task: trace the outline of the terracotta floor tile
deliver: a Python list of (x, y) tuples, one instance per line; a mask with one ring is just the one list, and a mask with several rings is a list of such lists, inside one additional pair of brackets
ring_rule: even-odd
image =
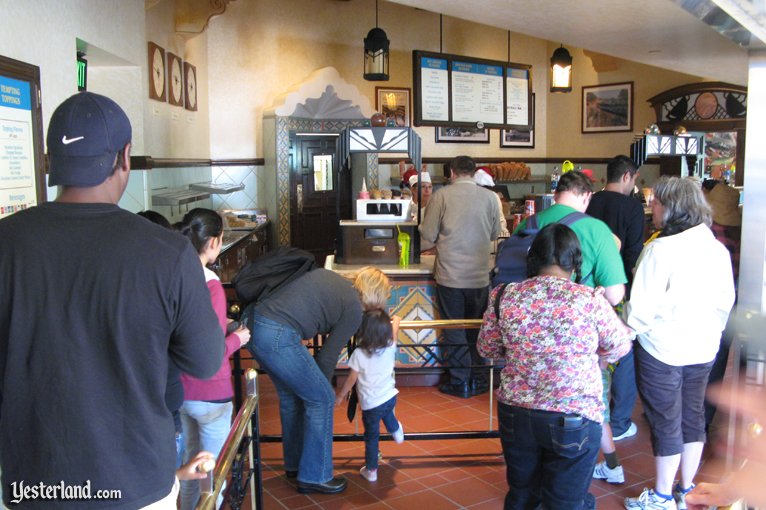
[[(335, 474), (347, 477), (350, 486), (344, 493), (333, 495), (298, 495), (294, 481), (285, 478), (281, 443), (261, 443), (265, 510), (302, 509), (444, 510), (457, 509), (486, 510), (501, 508), (507, 489), (504, 464), (500, 443), (498, 439), (434, 440), (407, 439), (402, 445), (384, 439), (379, 444), (383, 456), (376, 483), (370, 483), (360, 477), (358, 470), (364, 463), (364, 441), (336, 441), (333, 446)], [(488, 430), (492, 412), (492, 425), (497, 428), (496, 402), (490, 403), (488, 393), (468, 400), (440, 394), (435, 387), (401, 387), (395, 412), (404, 425), (406, 433), (448, 431)], [(598, 480), (592, 482), (591, 491), (597, 498), (598, 510), (623, 509), (623, 499), (627, 496), (637, 496), (643, 488), (653, 486), (654, 468), (649, 429), (638, 402), (632, 419), (639, 428), (637, 436), (616, 443), (618, 455), (625, 470), (626, 484), (614, 485)], [(280, 432), (277, 401), (274, 390), (266, 376), (261, 381), (260, 421), (262, 433), (273, 435)], [(337, 434), (363, 434), (363, 428), (359, 419), (349, 424), (343, 406), (335, 409), (333, 430)], [(706, 450), (698, 481), (714, 481), (721, 473), (722, 465)]]
[(475, 478), (471, 477), (455, 483), (444, 486), (439, 489), (439, 493), (456, 502), (462, 506), (467, 506), (492, 500), (499, 501), (504, 498), (505, 492), (489, 484)]
[(396, 510), (417, 510), (432, 509), (447, 510), (461, 508), (456, 503), (451, 501), (435, 491), (429, 490), (425, 490), (419, 492), (398, 497), (386, 499), (386, 503)]

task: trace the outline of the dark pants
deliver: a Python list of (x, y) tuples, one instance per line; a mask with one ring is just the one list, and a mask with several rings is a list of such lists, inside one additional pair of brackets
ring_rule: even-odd
[(505, 498), (504, 510), (533, 510), (541, 504), (544, 509), (558, 510), (579, 510), (593, 505), (587, 496), (599, 448), (601, 433), (601, 424), (583, 418), (580, 423), (567, 424), (563, 421), (567, 414), (511, 406), (498, 402), (498, 415), (501, 443), (507, 468), (507, 481), (510, 489)]
[[(468, 382), (472, 375), (477, 378), (485, 377), (480, 369), (471, 369), (471, 365), (483, 365), (483, 359), (479, 355), (476, 348), (478, 329), (446, 329), (442, 331), (444, 343), (453, 345), (442, 347), (443, 358), (449, 366), (450, 383), (457, 384)], [(450, 320), (481, 319), (486, 308), (489, 291), (488, 287), (469, 289), (450, 288), (437, 284), (437, 289), (438, 306), (441, 318)]]
[(634, 408), (638, 392), (637, 392), (633, 349), (617, 363), (612, 375), (611, 388), (611, 416), (610, 423), (614, 437), (623, 434), (630, 426), (632, 413)]
[(708, 376), (714, 362), (682, 366), (674, 366), (666, 364), (655, 358), (638, 344), (635, 351), (637, 374), (637, 383), (647, 420), (650, 426), (653, 451), (654, 456), (668, 456), (681, 454), (686, 443), (705, 442), (704, 399)]
[(394, 396), (388, 401), (372, 409), (362, 411), (362, 419), (364, 427), (365, 453), (366, 466), (368, 470), (374, 470), (378, 468), (378, 455), (379, 449), (380, 423), (382, 420), (388, 432), (393, 433), (399, 429), (399, 423), (394, 413), (394, 409), (396, 404), (396, 397)]

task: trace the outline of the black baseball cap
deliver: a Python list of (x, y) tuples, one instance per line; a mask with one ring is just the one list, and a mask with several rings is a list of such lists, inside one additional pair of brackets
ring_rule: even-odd
[(86, 91), (73, 95), (58, 106), (51, 118), (47, 134), (47, 142), (49, 162), (49, 186), (59, 185), (81, 187), (90, 187), (99, 185), (111, 175), (116, 155), (131, 141), (131, 126), (127, 116), (117, 103), (105, 96)]

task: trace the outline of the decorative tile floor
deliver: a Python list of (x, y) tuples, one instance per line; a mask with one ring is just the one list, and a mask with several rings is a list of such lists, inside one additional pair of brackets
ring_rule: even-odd
[[(506, 491), (505, 469), (498, 439), (473, 439), (469, 440), (406, 440), (401, 445), (390, 441), (380, 441), (383, 460), (379, 469), (377, 482), (369, 483), (357, 473), (364, 461), (364, 442), (336, 442), (333, 449), (335, 473), (348, 479), (347, 491), (337, 495), (297, 494), (295, 483), (284, 476), (280, 443), (262, 443), (264, 509), (395, 509), (402, 510), (501, 509)], [(490, 395), (486, 394), (466, 400), (443, 395), (434, 387), (405, 387), (400, 389), (396, 413), (405, 428), (405, 433), (443, 431), (490, 430), (490, 408), (496, 429), (495, 404), (490, 407)], [(626, 482), (621, 485), (612, 485), (602, 481), (593, 481), (590, 491), (596, 496), (598, 510), (622, 509), (624, 497), (638, 495), (644, 487), (653, 487), (654, 462), (651, 452), (649, 432), (639, 401), (632, 417), (638, 426), (638, 435), (617, 443), (618, 454), (625, 470)], [(268, 377), (260, 377), (261, 402), (260, 407), (262, 434), (276, 434), (280, 432), (277, 397)], [(343, 406), (335, 409), (335, 434), (345, 434), (363, 431), (361, 423), (349, 424)], [(713, 481), (718, 471), (711, 461), (703, 462), (697, 481)]]

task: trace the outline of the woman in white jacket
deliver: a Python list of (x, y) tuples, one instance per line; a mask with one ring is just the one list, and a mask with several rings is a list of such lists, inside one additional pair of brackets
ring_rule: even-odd
[[(638, 261), (630, 301), (626, 306), (627, 322), (638, 333), (638, 345), (635, 350), (637, 383), (651, 431), (656, 471), (655, 487), (644, 491), (639, 497), (625, 499), (626, 509), (686, 509), (684, 496), (692, 488), (705, 440), (704, 399), (708, 375), (719, 346), (720, 336), (734, 301), (734, 285), (729, 255), (725, 247), (715, 239), (711, 230), (711, 212), (697, 183), (689, 178), (661, 177), (655, 185), (652, 215), (655, 227), (662, 230), (657, 238), (646, 245)], [(679, 484), (673, 487), (674, 478), (680, 465), (681, 473)]]

